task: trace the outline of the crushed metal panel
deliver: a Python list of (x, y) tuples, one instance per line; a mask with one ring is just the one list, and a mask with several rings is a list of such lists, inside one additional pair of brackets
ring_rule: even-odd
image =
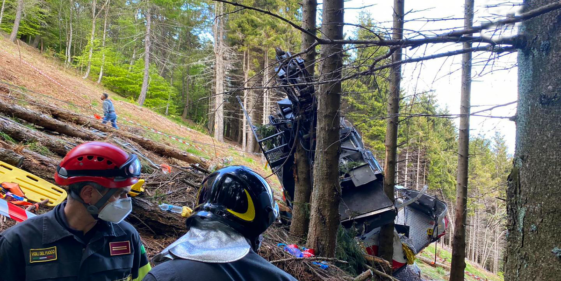
[(369, 164), (365, 164), (361, 166), (354, 169), (349, 172), (351, 179), (353, 183), (356, 187), (359, 187), (368, 183), (375, 181), (377, 178), (371, 168)]
[(341, 203), (339, 207), (339, 211), (342, 221), (370, 213), (374, 211), (384, 209), (389, 207), (393, 207), (393, 203), (385, 194), (383, 190), (383, 185), (382, 181), (374, 181), (358, 188), (344, 188), (342, 194)]

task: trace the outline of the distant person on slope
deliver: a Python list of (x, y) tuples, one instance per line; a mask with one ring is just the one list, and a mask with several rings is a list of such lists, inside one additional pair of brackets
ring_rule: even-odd
[(103, 105), (104, 117), (102, 123), (105, 124), (109, 121), (111, 121), (111, 125), (116, 129), (119, 129), (116, 123), (117, 117), (112, 101), (108, 98), (108, 94), (107, 93), (103, 93), (101, 97), (102, 102), (103, 100)]
[(268, 262), (256, 253), (261, 243), (261, 235), (278, 217), (278, 207), (273, 197), (273, 193), (270, 187), (262, 177), (244, 166), (231, 166), (217, 171), (207, 177), (203, 182), (198, 194), (197, 205), (193, 214), (185, 221), (189, 231), (153, 259), (154, 263), (160, 263), (142, 281), (225, 281), (229, 280), (244, 281), (297, 281), (294, 277)]

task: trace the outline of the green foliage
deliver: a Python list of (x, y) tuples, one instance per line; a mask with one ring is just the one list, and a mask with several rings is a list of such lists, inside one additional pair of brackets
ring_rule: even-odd
[[(23, 6), (22, 15), (18, 31), (18, 38), (28, 42), (36, 36), (41, 34), (43, 27), (47, 25), (46, 19), (49, 13), (51, 12), (49, 6), (44, 1), (36, 0), (25, 0)], [(12, 30), (15, 18), (18, 1), (16, 0), (6, 0), (5, 3), (4, 13), (0, 27), (1, 29), (9, 34)]]
[(16, 141), (11, 137), (7, 134), (1, 131), (0, 132), (0, 138), (1, 138), (6, 141), (12, 143), (16, 144), (18, 142)]
[(55, 154), (51, 152), (48, 148), (37, 142), (32, 142), (27, 144), (28, 148), (32, 151), (34, 151), (44, 156), (54, 156)]
[(353, 276), (355, 276), (366, 270), (365, 264), (367, 263), (364, 257), (364, 253), (359, 244), (355, 238), (357, 234), (354, 230), (350, 229), (346, 229), (340, 226), (337, 233), (337, 242), (336, 251), (335, 255), (337, 259), (343, 260), (349, 263), (337, 266), (346, 271)]

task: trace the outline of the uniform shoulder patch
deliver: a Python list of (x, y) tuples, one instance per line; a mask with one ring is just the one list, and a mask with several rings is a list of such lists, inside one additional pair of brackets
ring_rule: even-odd
[(121, 242), (111, 242), (109, 243), (110, 253), (111, 256), (126, 255), (131, 254), (131, 250), (130, 241), (123, 241)]
[(49, 248), (35, 249), (30, 249), (30, 263), (36, 263), (53, 261), (57, 260), (57, 248), (58, 247), (54, 246)]

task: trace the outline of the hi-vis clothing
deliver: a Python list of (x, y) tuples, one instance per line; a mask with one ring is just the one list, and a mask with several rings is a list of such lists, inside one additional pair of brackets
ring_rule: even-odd
[(31, 218), (26, 221), (11, 228), (0, 234), (0, 263), (1, 267), (0, 280), (12, 281), (39, 280), (142, 280), (151, 268), (146, 255), (138, 233), (129, 223), (123, 222), (116, 224), (109, 223), (101, 220), (85, 235), (70, 228), (64, 214), (65, 201), (46, 214)]

